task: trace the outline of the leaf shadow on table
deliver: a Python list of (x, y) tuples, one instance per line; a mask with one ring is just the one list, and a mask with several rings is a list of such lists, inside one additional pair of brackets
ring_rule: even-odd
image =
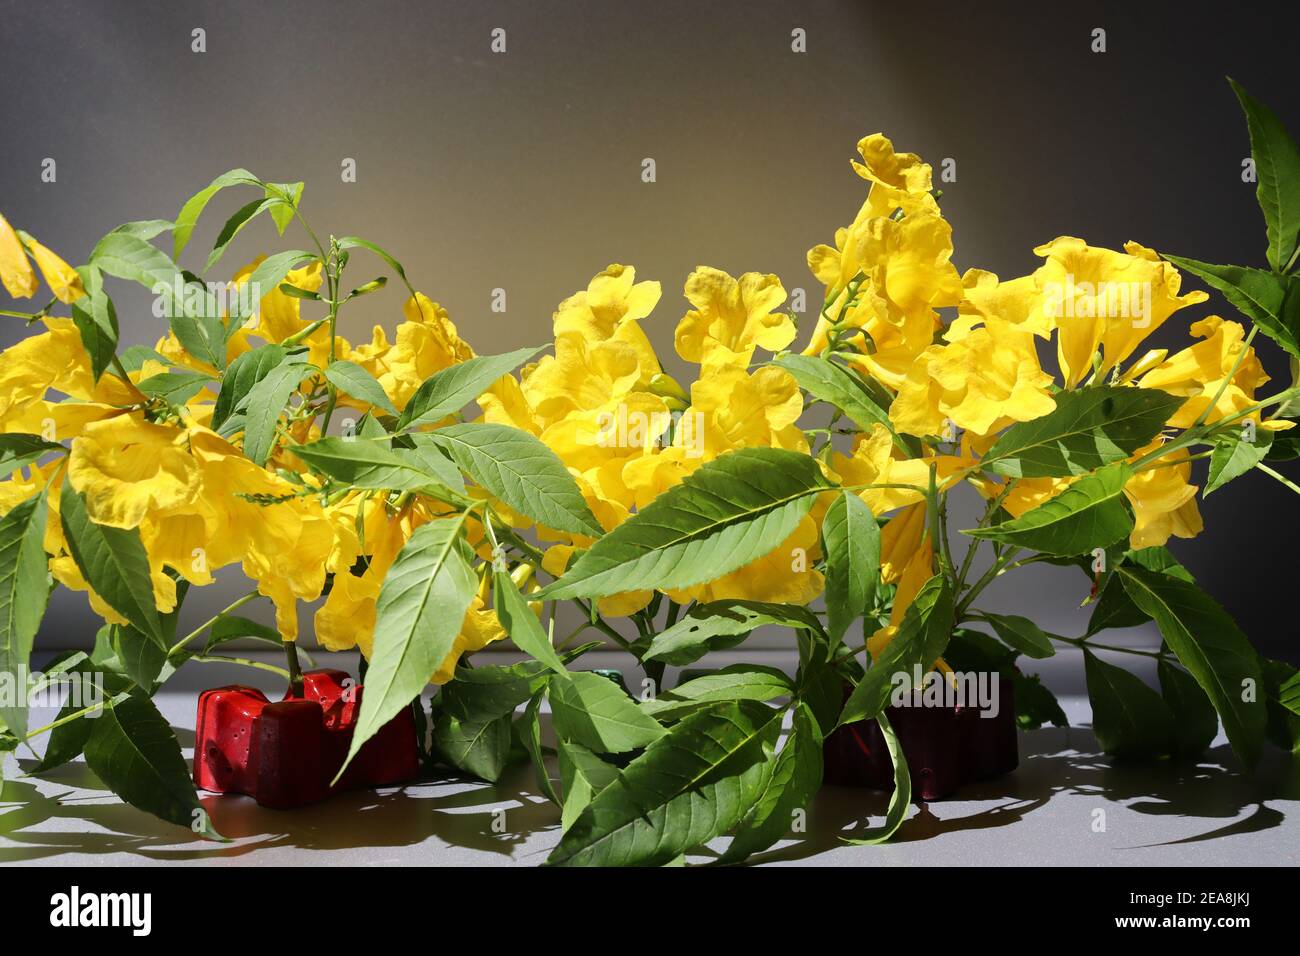
[[(920, 842), (956, 832), (995, 829), (1013, 824), (1042, 809), (1058, 794), (1092, 795), (1132, 812), (1157, 816), (1175, 816), (1210, 821), (1231, 821), (1180, 839), (1163, 843), (1119, 847), (1125, 849), (1202, 842), (1280, 827), (1285, 815), (1267, 801), (1300, 799), (1300, 762), (1278, 751), (1269, 752), (1255, 775), (1245, 774), (1227, 744), (1214, 747), (1195, 761), (1125, 762), (1102, 755), (1090, 728), (1046, 728), (1021, 734), (1021, 761), (1017, 770), (1005, 776), (964, 785), (953, 800), (919, 805), (890, 843)], [(841, 846), (844, 838), (854, 839), (886, 813), (888, 793), (851, 787), (825, 786), (809, 808), (807, 833), (750, 859), (750, 864), (805, 860)], [(986, 804), (993, 800), (997, 805), (964, 812), (968, 803)]]
[[(290, 811), (269, 810), (244, 795), (200, 794), (216, 828), (232, 842), (211, 842), (118, 801), (80, 761), (43, 775), (43, 788), (27, 780), (5, 780), (0, 796), (0, 864), (30, 862), (70, 853), (98, 856), (127, 853), (147, 862), (233, 860), (278, 849), (337, 852), (365, 848), (367, 862), (382, 862), (383, 848), (409, 846), (431, 841), (429, 863), (445, 844), (479, 854), (487, 851), (511, 862), (534, 833), (559, 825), (559, 809), (528, 790), (529, 771), (513, 767), (497, 785), (446, 775), (426, 777), (402, 787), (346, 791), (314, 805)], [(30, 773), (36, 762), (23, 761), (19, 770)]]

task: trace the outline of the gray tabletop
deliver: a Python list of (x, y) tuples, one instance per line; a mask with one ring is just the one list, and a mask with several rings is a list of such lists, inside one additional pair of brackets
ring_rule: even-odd
[[(840, 839), (880, 822), (888, 800), (884, 794), (852, 788), (825, 786), (809, 810), (807, 832), (787, 839), (753, 861), (773, 865), (1090, 865), (1295, 865), (1300, 863), (1300, 763), (1272, 749), (1255, 775), (1243, 776), (1222, 735), (1196, 765), (1123, 765), (1100, 755), (1090, 729), (1087, 698), (1073, 682), (1079, 661), (1056, 664), (1074, 668), (1044, 675), (1057, 689), (1072, 726), (1021, 733), (1021, 766), (1009, 776), (962, 788), (955, 798), (914, 809), (893, 842), (884, 846), (849, 846)], [(203, 803), (230, 844), (210, 843), (121, 803), (78, 761), (41, 780), (21, 776), (34, 763), (22, 754), (9, 761), (0, 802), (0, 864), (134, 866), (164, 863), (236, 865), (538, 865), (559, 839), (559, 810), (541, 796), (529, 765), (513, 767), (495, 786), (451, 776), (420, 780), (407, 786), (340, 793), (322, 804), (293, 811), (266, 810), (247, 797), (204, 795)], [(187, 750), (193, 746), (196, 689), (231, 682), (274, 685), (245, 670), (223, 674), (219, 668), (184, 672), (157, 697)], [(691, 855), (692, 864), (710, 860), (709, 849)], [(619, 663), (591, 658), (587, 667)]]

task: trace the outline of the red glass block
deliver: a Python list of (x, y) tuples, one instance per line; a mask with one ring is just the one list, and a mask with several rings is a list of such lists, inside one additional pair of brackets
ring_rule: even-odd
[(248, 794), (263, 806), (279, 809), (301, 807), (324, 799), (336, 790), (391, 785), (414, 779), (419, 769), (414, 719), (409, 707), (402, 710), (362, 747), (335, 788), (330, 785), (347, 755), (360, 706), (362, 689), (342, 670), (316, 670), (303, 674), (304, 697), (272, 702), (256, 688), (235, 685), (207, 690), (199, 696), (194, 757), (194, 776), (197, 787), (210, 792)]
[[(914, 797), (926, 801), (944, 800), (965, 783), (1000, 776), (1018, 767), (1018, 743), (1012, 682), (994, 674), (991, 678), (998, 681), (998, 715), (984, 718), (976, 707), (888, 706), (885, 714), (898, 737), (909, 767)], [(893, 791), (893, 766), (883, 735), (874, 719), (845, 725), (828, 735), (824, 745), (826, 783)]]

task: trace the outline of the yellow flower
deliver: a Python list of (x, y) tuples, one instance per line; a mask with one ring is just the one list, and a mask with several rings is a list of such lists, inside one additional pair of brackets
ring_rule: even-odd
[(4, 216), (0, 214), (0, 282), (12, 298), (29, 298), (34, 295), (38, 287), (38, 281), (19, 238)]
[[(1130, 535), (1130, 544), (1134, 549), (1163, 545), (1173, 536), (1192, 539), (1204, 529), (1195, 498), (1197, 486), (1190, 484), (1191, 465), (1186, 449), (1178, 449), (1150, 463), (1126, 482), (1124, 492), (1133, 508), (1136, 524)], [(1134, 455), (1138, 458), (1160, 446), (1162, 440), (1158, 439)]]
[(889, 410), (890, 417), (899, 431), (918, 436), (943, 434), (946, 421), (980, 435), (990, 434), (1013, 421), (1028, 421), (1050, 413), (1056, 405), (1047, 387), (1052, 381), (1051, 376), (1041, 370), (1030, 333), (1006, 330), (996, 338), (987, 328), (978, 328), (955, 342), (928, 348), (914, 364)]
[(932, 546), (930, 539), (926, 537), (921, 540), (914, 553), (908, 558), (900, 576), (892, 605), (889, 624), (876, 630), (867, 641), (867, 649), (873, 659), (878, 658), (896, 635), (906, 613), (920, 589), (934, 574)]
[(58, 300), (69, 305), (86, 295), (80, 275), (67, 262), (30, 236), (24, 234), (27, 247), (54, 295)]
[(738, 280), (718, 269), (700, 266), (687, 278), (684, 293), (694, 308), (686, 313), (676, 328), (675, 341), (678, 354), (688, 361), (704, 364), (729, 363), (744, 367), (748, 365), (757, 346), (775, 352), (788, 347), (797, 332), (789, 315), (772, 311), (786, 299), (786, 293), (777, 276), (746, 272)]
[(930, 193), (932, 186), (932, 171), (930, 165), (925, 163), (914, 153), (896, 152), (891, 141), (882, 134), (876, 133), (863, 138), (856, 146), (863, 162), (852, 162), (852, 166), (859, 176), (871, 183), (868, 216), (888, 216), (896, 209), (902, 209), (906, 215), (918, 210), (934, 210), (938, 208)]
[(805, 515), (788, 538), (766, 555), (720, 578), (691, 588), (667, 592), (671, 598), (682, 605), (690, 601), (749, 600), (804, 605), (815, 599), (824, 589), (824, 575), (811, 567), (819, 545), (818, 525), (811, 515)]
[(148, 515), (181, 507), (195, 500), (200, 488), (200, 469), (187, 450), (188, 437), (183, 430), (170, 426), (152, 424), (135, 414), (121, 415), (88, 425), (82, 435), (74, 440), (68, 464), (68, 477), (73, 487), (84, 496), (89, 516), (98, 524), (125, 529), (137, 528)]
[[(1188, 398), (1170, 420), (1171, 427), (1189, 428), (1218, 395), (1215, 405), (1205, 421), (1211, 423), (1245, 409), (1254, 403), (1255, 391), (1269, 380), (1253, 350), (1244, 346), (1244, 329), (1239, 323), (1224, 320), (1218, 316), (1210, 316), (1190, 326), (1191, 334), (1204, 340), (1175, 354), (1142, 375), (1139, 382), (1142, 387), (1157, 389)], [(1253, 417), (1258, 421), (1258, 412)]]
[(956, 341), (964, 337), (976, 326), (983, 325), (996, 335), (1009, 327), (1016, 330), (1032, 333), (1046, 339), (1055, 327), (1055, 318), (1044, 306), (1044, 299), (1033, 275), (1001, 282), (995, 274), (979, 269), (970, 269), (962, 276), (963, 294), (958, 317), (950, 326), (945, 334), (945, 340)]
[(1079, 238), (1062, 237), (1033, 250), (1048, 261), (1033, 274), (1044, 300), (1043, 308), (1055, 320), (1058, 330), (1058, 356), (1067, 389), (1074, 387), (1091, 370), (1098, 347), (1102, 352), (1098, 374), (1104, 375), (1131, 355), (1138, 345), (1179, 309), (1207, 300), (1206, 292), (1194, 291), (1180, 297), (1181, 276), (1171, 264), (1161, 260), (1154, 251), (1133, 242), (1126, 243), (1124, 252), (1091, 247)]
[[(831, 465), (843, 485), (849, 487), (866, 484), (887, 484), (912, 485), (921, 490), (914, 491), (904, 488), (868, 488), (857, 493), (876, 515), (882, 515), (894, 509), (922, 500), (929, 481), (929, 462), (921, 459), (900, 459), (889, 430), (877, 423), (872, 425), (871, 430), (856, 437), (851, 457), (834, 452)], [(941, 482), (961, 465), (960, 460), (950, 456), (941, 456), (935, 459), (938, 478)]]
[(561, 302), (553, 316), (553, 332), (555, 337), (572, 332), (578, 333), (585, 341), (593, 343), (616, 339), (629, 345), (636, 351), (641, 375), (638, 384), (644, 387), (661, 368), (654, 351), (638, 321), (647, 317), (661, 297), (661, 283), (653, 281), (635, 282), (635, 268), (612, 263), (590, 281), (586, 290), (578, 292)]
[(919, 503), (904, 508), (886, 522), (881, 531), (881, 578), (886, 585), (897, 581), (910, 561), (926, 539), (926, 506)]
[(404, 303), (403, 310), (406, 321), (398, 326), (395, 343), (390, 346), (381, 327), (375, 327), (371, 344), (354, 349), (347, 357), (374, 374), (396, 407), (402, 410), (424, 380), (436, 372), (474, 357), (474, 351), (460, 337), (446, 310), (418, 292)]

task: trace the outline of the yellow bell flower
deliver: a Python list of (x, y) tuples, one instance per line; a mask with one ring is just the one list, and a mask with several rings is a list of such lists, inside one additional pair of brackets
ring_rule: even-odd
[(720, 270), (700, 265), (689, 275), (683, 292), (694, 308), (686, 313), (678, 325), (675, 334), (676, 350), (683, 359), (700, 364), (727, 363), (747, 367), (757, 346), (775, 353), (785, 348), (794, 340), (796, 329), (789, 315), (771, 311), (786, 300), (786, 292), (776, 276), (750, 272), (737, 279)]
[(638, 321), (649, 315), (661, 297), (661, 284), (656, 281), (635, 282), (635, 268), (619, 264), (612, 264), (592, 279), (585, 290), (577, 292), (560, 303), (553, 317), (553, 332), (556, 339), (567, 333), (577, 333), (587, 342), (593, 343), (616, 339), (632, 347), (637, 355), (641, 375), (638, 384), (644, 387), (661, 369), (655, 352)]
[(1213, 315), (1191, 325), (1191, 334), (1204, 340), (1171, 356), (1142, 375), (1139, 380), (1140, 387), (1157, 389), (1188, 398), (1170, 420), (1169, 425), (1179, 428), (1189, 428), (1218, 395), (1215, 405), (1205, 420), (1210, 424), (1253, 405), (1255, 391), (1269, 380), (1253, 349), (1244, 345), (1244, 330), (1241, 324)]
[(371, 343), (352, 350), (345, 356), (360, 365), (377, 378), (386, 393), (398, 409), (403, 409), (423, 382), (434, 373), (474, 357), (474, 351), (460, 337), (446, 310), (420, 293), (404, 302), (403, 311), (406, 320), (397, 327), (395, 342), (390, 345), (381, 327), (375, 326)]
[(1000, 331), (1009, 327), (1047, 339), (1056, 325), (1055, 317), (1044, 307), (1044, 298), (1033, 275), (1001, 282), (994, 273), (978, 269), (969, 269), (962, 277), (963, 295), (957, 319), (951, 324), (944, 336), (947, 341), (958, 341), (979, 325), (987, 326), (996, 338)]
[(1091, 369), (1098, 347), (1103, 351), (1098, 372), (1103, 376), (1130, 356), (1142, 340), (1159, 328), (1175, 311), (1207, 300), (1207, 294), (1198, 290), (1180, 296), (1181, 276), (1173, 265), (1160, 259), (1154, 251), (1130, 241), (1122, 252), (1088, 246), (1082, 239), (1062, 237), (1033, 250), (1048, 261), (1033, 274), (1044, 300), (1043, 309), (1055, 320), (1058, 330), (1058, 358), (1068, 389), (1077, 385)]
[[(922, 490), (914, 491), (903, 488), (869, 488), (856, 492), (875, 514), (882, 515), (892, 510), (922, 500), (929, 481), (929, 462), (921, 459), (900, 459), (891, 435), (885, 426), (873, 423), (870, 431), (856, 436), (851, 456), (834, 452), (830, 465), (845, 487), (867, 484), (887, 484), (912, 485)], [(936, 457), (937, 477), (941, 482), (961, 466), (961, 461), (951, 456)]]
[(926, 540), (926, 507), (924, 503), (918, 503), (904, 508), (886, 522), (881, 531), (881, 579), (886, 584), (894, 583), (900, 578), (905, 568)]
[(21, 241), (4, 216), (0, 214), (0, 282), (12, 298), (29, 298), (34, 295), (38, 287), (38, 280), (25, 252)]
[(867, 641), (867, 649), (873, 660), (879, 657), (896, 635), (906, 613), (920, 589), (934, 574), (932, 545), (929, 537), (924, 537), (906, 563), (899, 578), (890, 614), (890, 623), (876, 630)]
[(29, 235), (24, 234), (23, 238), (28, 249), (55, 297), (61, 302), (69, 305), (86, 295), (79, 273), (60, 257)]
[(1006, 330), (995, 338), (988, 328), (977, 328), (956, 342), (929, 347), (912, 367), (888, 413), (899, 431), (918, 436), (943, 434), (946, 422), (984, 436), (1014, 421), (1028, 421), (1050, 413), (1056, 406), (1048, 388), (1053, 378), (1041, 370), (1030, 333)]
[(869, 199), (869, 216), (888, 216), (896, 209), (902, 209), (906, 215), (916, 211), (934, 211), (938, 207), (931, 195), (932, 183), (932, 169), (916, 153), (896, 152), (890, 139), (879, 132), (863, 138), (856, 146), (863, 162), (852, 161), (852, 166), (859, 176), (872, 183)]
[[(1130, 535), (1130, 544), (1134, 549), (1163, 545), (1173, 536), (1192, 539), (1203, 530), (1203, 522), (1196, 503), (1197, 486), (1190, 483), (1191, 465), (1186, 449), (1176, 449), (1169, 454), (1150, 462), (1126, 482), (1123, 492), (1132, 506), (1136, 524)], [(1159, 447), (1161, 438), (1135, 453), (1135, 459)]]

